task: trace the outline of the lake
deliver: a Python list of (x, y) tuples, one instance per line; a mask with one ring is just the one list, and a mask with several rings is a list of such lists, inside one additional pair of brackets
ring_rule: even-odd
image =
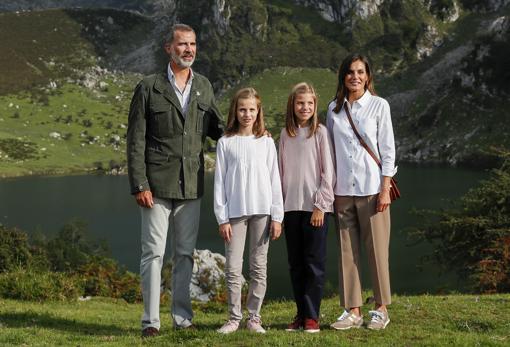
[[(112, 256), (133, 272), (138, 272), (140, 252), (139, 210), (133, 197), (129, 195), (127, 176), (103, 176), (87, 175), (81, 176), (47, 177), (28, 177), (0, 180), (0, 223), (9, 226), (16, 226), (29, 233), (39, 231), (49, 236), (55, 235), (67, 221), (77, 218), (87, 221), (90, 237), (106, 240), (111, 248)], [(411, 213), (413, 209), (444, 207), (465, 193), (480, 180), (488, 176), (486, 172), (454, 168), (400, 165), (397, 177), (403, 197), (392, 205), (392, 230), (390, 250), (390, 267), (392, 291), (396, 293), (432, 293), (445, 290), (462, 290), (462, 286), (452, 273), (440, 274), (437, 266), (431, 264), (422, 266), (420, 259), (431, 251), (431, 246), (426, 244), (410, 246), (407, 234), (409, 228), (416, 225), (417, 217)], [(268, 298), (292, 298), (284, 237), (270, 244), (268, 267)], [(212, 206), (213, 175), (209, 173), (206, 177), (206, 191), (202, 201), (202, 208), (198, 249), (207, 249), (224, 254), (223, 243), (218, 234)], [(337, 286), (337, 238), (334, 232), (334, 223), (331, 217), (328, 239), (327, 293), (335, 293)], [(369, 273), (365, 263), (362, 282), (369, 288)]]

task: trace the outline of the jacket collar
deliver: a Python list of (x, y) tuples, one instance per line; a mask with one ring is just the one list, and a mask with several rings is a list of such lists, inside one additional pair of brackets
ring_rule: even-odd
[(168, 79), (168, 75), (166, 69), (163, 73), (157, 74), (156, 79), (154, 85), (154, 89), (161, 93), (167, 100), (171, 102), (176, 109), (180, 111), (181, 117), (183, 112), (179, 101), (171, 84)]

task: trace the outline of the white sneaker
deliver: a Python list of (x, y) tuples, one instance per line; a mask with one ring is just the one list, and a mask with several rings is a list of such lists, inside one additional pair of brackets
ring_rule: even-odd
[(262, 323), (260, 318), (259, 317), (251, 316), (251, 317), (247, 319), (246, 327), (248, 331), (264, 334), (266, 333), (266, 330), (262, 327)]
[(385, 329), (388, 324), (390, 321), (388, 314), (386, 311), (382, 312), (384, 311), (372, 310), (374, 311), (369, 311), (369, 315), (371, 316), (371, 321), (367, 324), (367, 328), (373, 330), (380, 330)]
[(360, 328), (363, 324), (363, 320), (362, 316), (358, 316), (348, 311), (344, 311), (341, 316), (337, 318), (337, 321), (330, 325), (333, 329), (340, 330), (347, 330), (353, 328)]
[(233, 320), (228, 320), (222, 327), (216, 330), (218, 333), (225, 334), (229, 334), (234, 332), (238, 330), (239, 326), (239, 321)]

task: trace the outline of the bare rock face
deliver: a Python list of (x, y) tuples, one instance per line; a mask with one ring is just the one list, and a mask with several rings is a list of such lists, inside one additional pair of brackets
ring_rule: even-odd
[(342, 23), (349, 19), (353, 15), (364, 19), (379, 12), (380, 7), (384, 0), (294, 0), (295, 3), (300, 5), (315, 8), (326, 21)]
[(214, 23), (215, 23), (220, 34), (225, 34), (229, 26), (230, 22), (231, 13), (230, 6), (226, 5), (226, 0), (215, 0), (212, 6), (213, 17)]
[(507, 16), (501, 16), (492, 21), (485, 22), (483, 26), (478, 32), (479, 35), (483, 35), (492, 36), (495, 40), (500, 41), (505, 41), (507, 38), (507, 34), (509, 30), (510, 26), (510, 18)]
[(429, 56), (433, 53), (434, 49), (440, 46), (443, 42), (443, 37), (436, 27), (431, 25), (427, 25), (423, 30), (423, 34), (418, 40), (416, 44), (416, 54), (419, 61)]

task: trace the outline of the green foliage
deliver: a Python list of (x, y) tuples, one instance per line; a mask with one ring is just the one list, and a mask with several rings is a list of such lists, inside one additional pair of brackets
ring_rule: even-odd
[(37, 145), (33, 142), (29, 141), (18, 140), (20, 139), (6, 138), (8, 139), (0, 139), (0, 153), (4, 152), (2, 156), (5, 160), (20, 160), (37, 159), (39, 158)]
[(500, 169), (494, 170), (490, 179), (482, 182), (480, 186), (469, 191), (459, 202), (458, 206), (447, 210), (437, 212), (427, 211), (427, 215), (436, 217), (434, 222), (420, 229), (417, 234), (420, 238), (433, 242), (436, 248), (434, 253), (439, 264), (451, 268), (455, 268), (462, 277), (469, 278), (475, 290), (485, 292), (510, 292), (510, 165), (509, 156), (507, 152), (507, 158)]
[(0, 297), (22, 300), (40, 301), (51, 300), (56, 300), (75, 299), (83, 293), (79, 280), (76, 276), (66, 273), (58, 273), (45, 271), (41, 272), (28, 269), (19, 268), (9, 272), (0, 274)]
[[(112, 84), (107, 92), (93, 90), (80, 86), (69, 84), (60, 85), (55, 91), (43, 93), (48, 97), (48, 105), (41, 104), (33, 95), (24, 93), (14, 96), (0, 96), (0, 176), (8, 176), (32, 174), (46, 174), (65, 173), (88, 170), (96, 160), (106, 162), (113, 160), (119, 163), (125, 162), (125, 138), (129, 100), (134, 85), (140, 76), (124, 75), (115, 78), (115, 84), (111, 75), (106, 75), (101, 80)], [(15, 110), (19, 113), (19, 119), (2, 116)], [(15, 160), (10, 156), (18, 152), (17, 158), (25, 158)], [(59, 133), (61, 137), (50, 137), (53, 132)], [(105, 129), (106, 124), (109, 129)]]
[(40, 234), (36, 234), (30, 242), (26, 233), (16, 228), (7, 228), (0, 225), (0, 297), (28, 300), (53, 300), (74, 299), (81, 295), (102, 296), (124, 299), (128, 302), (141, 302), (141, 293), (139, 276), (130, 272), (119, 266), (116, 261), (106, 256), (107, 251), (105, 246), (87, 239), (86, 223), (74, 220), (66, 224), (54, 239), (48, 240)]
[[(221, 87), (228, 87), (238, 83), (242, 79), (266, 69), (281, 66), (295, 67), (300, 66), (330, 68), (336, 68), (341, 58), (348, 52), (338, 41), (339, 27), (326, 21), (317, 13), (301, 6), (292, 5), (287, 2), (272, 1), (268, 4), (258, 1), (244, 3), (240, 6), (231, 6), (230, 28), (223, 34), (219, 34), (217, 28), (212, 27), (199, 33), (200, 46), (201, 50), (197, 62), (197, 67), (201, 70), (213, 81), (218, 81)], [(196, 18), (196, 11), (191, 11), (189, 15)], [(194, 20), (185, 16), (185, 20)]]
[(31, 255), (28, 243), (28, 235), (20, 230), (15, 228), (8, 228), (0, 224), (0, 273), (10, 271), (18, 267), (26, 266), (30, 262)]
[(120, 268), (117, 262), (112, 259), (104, 257), (93, 257), (87, 264), (83, 265), (76, 271), (83, 280), (84, 295), (95, 296), (100, 296), (117, 298), (121, 298), (131, 303), (138, 302), (142, 300), (139, 276)]
[[(8, 12), (0, 13), (0, 41), (2, 45), (2, 62), (0, 78), (0, 95), (28, 90), (38, 95), (37, 88), (67, 77), (77, 78), (82, 70), (101, 61), (108, 63), (138, 47), (141, 42), (145, 42), (154, 25), (149, 19), (131, 12), (106, 9), (98, 10), (77, 9), (32, 11), (18, 13)], [(45, 96), (41, 94), (41, 102), (44, 102)]]
[(65, 224), (56, 237), (48, 242), (45, 246), (48, 258), (51, 264), (51, 270), (63, 272), (71, 272), (92, 261), (94, 255), (105, 255), (107, 251), (105, 246), (91, 242), (86, 236), (86, 223), (80, 220), (76, 220)]

